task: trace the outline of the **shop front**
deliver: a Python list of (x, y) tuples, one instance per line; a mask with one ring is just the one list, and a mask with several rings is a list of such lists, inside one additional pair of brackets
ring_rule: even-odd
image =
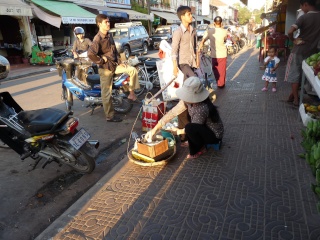
[(73, 3), (69, 2), (64, 2), (45, 0), (32, 0), (31, 4), (35, 19), (32, 20), (37, 41), (41, 46), (45, 46), (50, 47), (54, 50), (70, 47), (74, 41), (75, 37), (73, 33), (73, 29), (77, 26), (81, 26), (85, 29), (87, 37), (92, 38), (96, 30), (95, 23), (95, 19), (96, 15), (84, 9)]
[(160, 25), (175, 24), (180, 24), (181, 22), (177, 15), (173, 13), (168, 12), (152, 11), (153, 14), (161, 18), (160, 23)]
[(23, 56), (28, 54), (27, 49), (31, 46), (30, 34), (29, 21), (29, 17), (32, 16), (32, 12), (30, 6), (18, 0), (13, 0), (9, 1), (5, 0), (0, 0), (0, 55), (4, 56), (9, 60), (10, 64), (18, 64), (22, 63)]
[(91, 5), (80, 4), (80, 6), (95, 14), (99, 14), (101, 13), (107, 15), (110, 19), (110, 24), (111, 28), (113, 28), (115, 23), (120, 23), (132, 21), (151, 20), (151, 16), (150, 15), (138, 12), (131, 9), (126, 9), (103, 6)]

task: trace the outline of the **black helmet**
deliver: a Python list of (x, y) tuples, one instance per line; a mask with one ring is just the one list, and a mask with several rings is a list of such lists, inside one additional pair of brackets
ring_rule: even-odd
[(214, 18), (214, 22), (217, 23), (221, 23), (222, 22), (222, 18), (219, 16), (218, 16)]
[(85, 32), (83, 28), (81, 27), (75, 27), (74, 30), (74, 34), (76, 35), (81, 34), (85, 34)]

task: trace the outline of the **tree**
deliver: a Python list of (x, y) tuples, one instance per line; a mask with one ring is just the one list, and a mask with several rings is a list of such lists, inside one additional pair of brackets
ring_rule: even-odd
[(239, 4), (241, 3), (235, 3), (233, 6), (234, 8), (238, 10), (238, 14), (239, 24), (242, 25), (246, 24), (249, 20), (250, 19), (252, 14), (251, 14), (250, 10), (245, 6), (243, 7)]

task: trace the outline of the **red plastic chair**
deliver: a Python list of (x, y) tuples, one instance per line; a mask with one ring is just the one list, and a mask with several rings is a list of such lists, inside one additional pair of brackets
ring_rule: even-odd
[(283, 52), (283, 55), (285, 62), (287, 58), (287, 50), (288, 48), (287, 43), (289, 39), (288, 36), (284, 35), (280, 35), (275, 38), (275, 44), (276, 44), (278, 49), (278, 53), (281, 52)]
[(264, 38), (261, 39), (261, 44), (259, 54), (259, 62), (262, 62), (264, 59), (264, 54), (268, 52), (268, 49), (270, 45), (274, 45), (275, 44), (274, 42), (274, 38), (270, 36), (267, 36), (266, 43), (266, 48), (264, 48), (264, 44), (265, 44)]

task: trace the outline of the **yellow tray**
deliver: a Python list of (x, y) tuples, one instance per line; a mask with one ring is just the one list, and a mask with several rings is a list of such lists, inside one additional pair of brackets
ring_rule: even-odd
[[(139, 153), (134, 150), (133, 149), (129, 151), (128, 156), (129, 160), (137, 164), (145, 166), (152, 166), (165, 164), (168, 161), (172, 159), (176, 152), (176, 146), (169, 148), (168, 151), (167, 151), (159, 156), (157, 156), (157, 159), (152, 158)], [(162, 159), (161, 157), (162, 155)]]

